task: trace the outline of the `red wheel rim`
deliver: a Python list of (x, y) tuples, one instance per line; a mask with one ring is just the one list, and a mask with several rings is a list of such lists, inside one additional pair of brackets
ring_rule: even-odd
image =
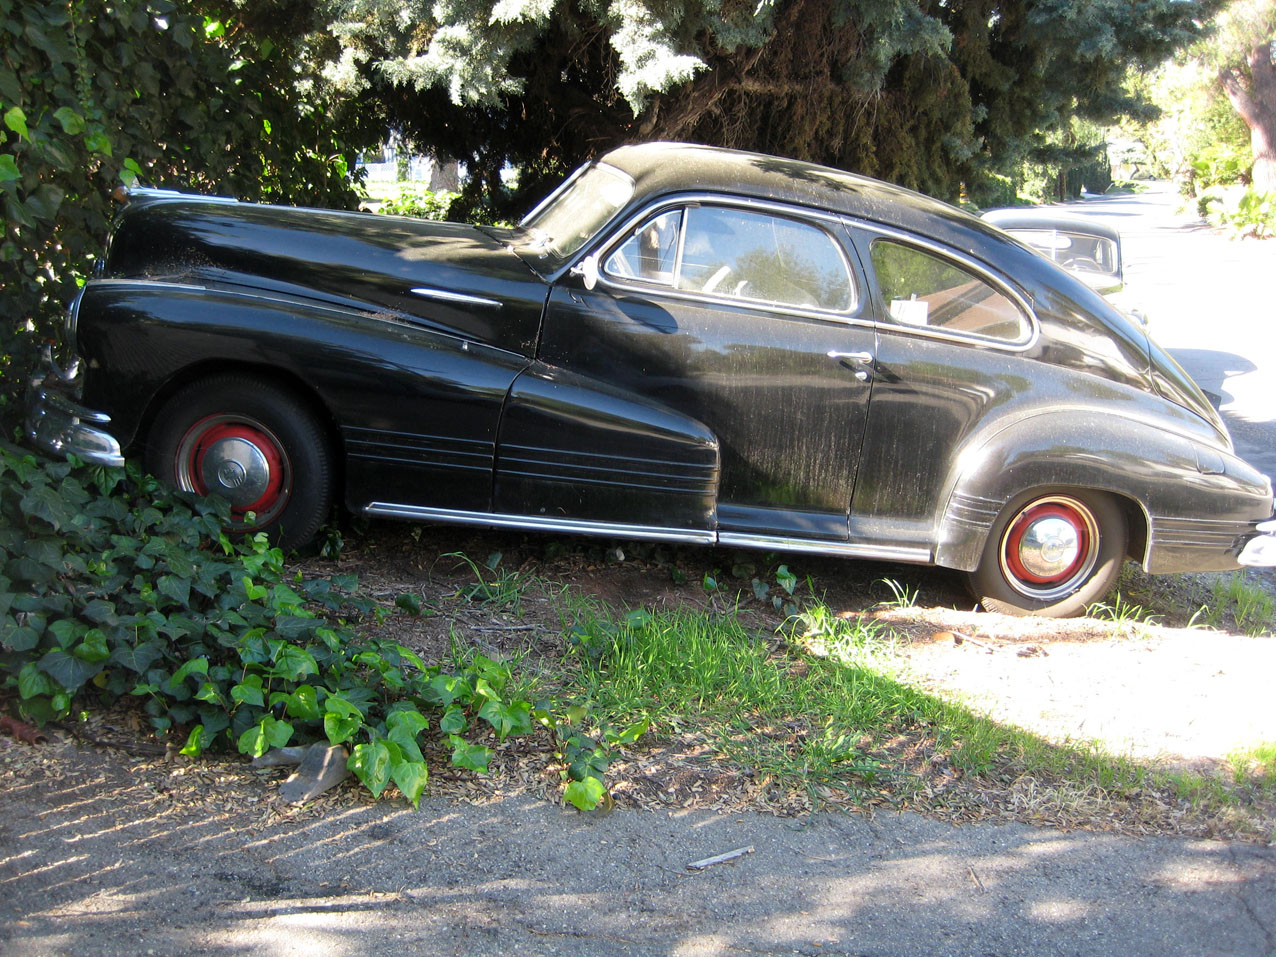
[(219, 494), (231, 501), (231, 513), (239, 520), (250, 512), (256, 516), (252, 527), (262, 527), (277, 517), (287, 504), (291, 487), (291, 478), (288, 458), (280, 441), (264, 424), (242, 416), (213, 415), (196, 422), (181, 439), (176, 452), (175, 471), (178, 486), (202, 495)]
[(1041, 600), (1050, 600), (1071, 593), (1087, 578), (1096, 563), (1099, 538), (1097, 523), (1091, 511), (1079, 501), (1065, 495), (1037, 500), (1019, 512), (1004, 533), (1001, 550), (1001, 566), (1007, 581), (1021, 594)]

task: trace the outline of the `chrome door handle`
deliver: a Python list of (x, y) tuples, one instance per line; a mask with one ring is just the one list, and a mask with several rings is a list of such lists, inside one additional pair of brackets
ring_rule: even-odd
[[(868, 352), (843, 352), (831, 350), (826, 353), (827, 357), (841, 361), (845, 360), (866, 365), (871, 368), (875, 358), (873, 354)], [(869, 381), (870, 376), (869, 371), (863, 368), (857, 368), (854, 372), (854, 377), (861, 382)]]

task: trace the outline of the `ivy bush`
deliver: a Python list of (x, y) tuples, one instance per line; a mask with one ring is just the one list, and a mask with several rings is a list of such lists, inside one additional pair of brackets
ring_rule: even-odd
[(154, 730), (183, 741), (182, 754), (195, 755), (214, 747), (254, 756), (287, 744), (324, 740), (351, 748), (349, 767), (375, 796), (392, 783), (416, 805), (429, 778), (422, 744), (450, 749), (452, 766), (485, 772), (493, 751), (469, 739), (486, 726), (501, 740), (552, 723), (548, 711), (514, 695), (508, 666), (479, 655), (455, 674), (426, 663), (401, 643), (363, 636), (342, 616), (375, 614), (375, 604), (360, 596), (353, 576), (308, 581), (285, 575), (282, 553), (260, 537), (239, 542), (226, 537), (226, 503), (170, 490), (137, 471), (48, 462), (0, 441), (0, 695), (26, 717), (41, 723), (68, 715), (77, 704), (139, 698)]
[(82, 0), (44, 3), (0, 0), (0, 200), (6, 223), (0, 242), (0, 393), (14, 394), (32, 365), (38, 343), (51, 337), (63, 308), (102, 252), (111, 215), (111, 191), (120, 184), (133, 182), (231, 195), (239, 198), (353, 208), (357, 200), (346, 157), (381, 138), (380, 122), (354, 98), (329, 98), (314, 78), (329, 52), (315, 32), (319, 11), (269, 0), (251, 6), (228, 3), (178, 5), (168, 0)]

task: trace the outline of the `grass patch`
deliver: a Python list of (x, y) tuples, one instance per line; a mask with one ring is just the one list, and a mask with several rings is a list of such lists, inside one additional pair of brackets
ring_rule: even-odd
[[(955, 819), (1009, 818), (1070, 827), (1114, 828), (1137, 833), (1187, 833), (1267, 839), (1271, 809), (1253, 808), (1256, 784), (1276, 776), (1276, 745), (1235, 758), (1235, 767), (1244, 769), (1244, 788), (1218, 777), (1187, 772), (1170, 773), (1112, 754), (1090, 742), (1055, 742), (980, 715), (962, 703), (940, 698), (911, 686), (897, 648), (898, 636), (879, 620), (858, 616), (838, 617), (819, 604), (793, 616), (776, 635), (752, 629), (732, 608), (723, 613), (682, 608), (654, 613), (638, 610), (618, 621), (580, 604), (577, 622), (567, 633), (580, 667), (569, 673), (565, 696), (577, 695), (599, 722), (615, 726), (648, 719), (652, 733), (638, 744), (655, 750), (695, 741), (699, 765), (739, 770), (747, 780), (803, 797), (807, 805), (831, 804), (911, 806)], [(1258, 803), (1269, 805), (1276, 792), (1268, 784)]]
[(870, 789), (903, 803), (941, 778), (964, 775), (1031, 774), (1082, 779), (1101, 787), (1135, 787), (1143, 782), (1144, 772), (1128, 763), (1109, 759), (1085, 746), (1058, 747), (1020, 729), (1004, 726), (911, 686), (900, 676), (894, 633), (877, 621), (858, 618), (840, 619), (819, 605), (793, 617), (779, 637), (752, 632), (734, 612), (717, 615), (681, 609), (654, 614), (638, 611), (618, 623), (603, 617), (588, 618), (569, 633), (584, 661), (576, 677), (579, 692), (604, 719), (618, 724), (647, 716), (658, 734), (700, 734), (725, 760), (793, 789), (835, 788), (850, 797)]

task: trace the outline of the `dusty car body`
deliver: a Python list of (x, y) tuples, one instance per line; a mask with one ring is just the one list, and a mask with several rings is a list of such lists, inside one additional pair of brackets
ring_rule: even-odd
[(354, 213), (269, 207), (155, 192), (135, 192), (118, 220), (103, 268), (69, 310), (77, 374), (53, 374), (31, 389), (28, 434), (43, 448), (112, 463), (137, 450), (156, 474), (189, 490), (224, 493), (249, 527), (267, 527), (292, 545), (312, 537), (336, 499), (364, 515), (932, 563), (964, 571), (986, 607), (1020, 613), (1075, 614), (1107, 592), (1127, 557), (1154, 573), (1230, 569), (1270, 554), (1271, 483), (1235, 455), (1224, 424), (1188, 376), (1135, 323), (1024, 244), (952, 207), (870, 179), (790, 160), (675, 143), (621, 148), (582, 168), (513, 229), (483, 228)]

